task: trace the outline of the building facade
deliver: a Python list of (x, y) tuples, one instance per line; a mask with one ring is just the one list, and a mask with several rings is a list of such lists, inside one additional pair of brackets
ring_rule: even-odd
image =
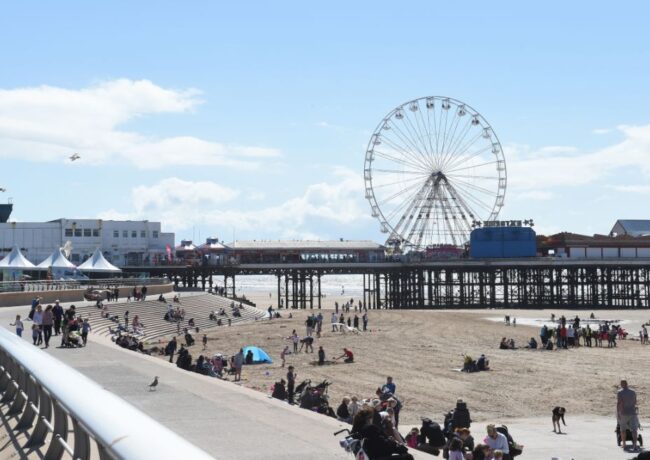
[(149, 265), (165, 258), (167, 254), (167, 247), (175, 248), (174, 233), (162, 232), (160, 222), (138, 221), (119, 221), (95, 219), (67, 219), (63, 218), (48, 222), (12, 222), (0, 223), (0, 258), (9, 253), (14, 245), (18, 246), (26, 257), (34, 264), (38, 264), (46, 258), (55, 250), (64, 246), (70, 241), (71, 251), (70, 261), (76, 265), (81, 264), (92, 255), (96, 248), (100, 248), (106, 259), (117, 266), (134, 265)]

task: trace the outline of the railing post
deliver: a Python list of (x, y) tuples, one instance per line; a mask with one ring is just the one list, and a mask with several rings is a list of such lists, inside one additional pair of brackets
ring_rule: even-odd
[(16, 430), (27, 429), (31, 427), (38, 412), (33, 407), (38, 404), (38, 392), (35, 383), (30, 375), (24, 372), (25, 384), (23, 391), (27, 396), (26, 406), (22, 416), (14, 428)]
[(74, 460), (88, 460), (90, 457), (90, 440), (87, 432), (81, 424), (73, 417), (74, 441)]
[(54, 420), (52, 436), (49, 447), (44, 458), (49, 459), (57, 460), (62, 457), (64, 450), (64, 446), (60, 443), (58, 438), (62, 438), (64, 441), (67, 440), (68, 426), (68, 417), (66, 413), (56, 400), (52, 399), (52, 402), (54, 414)]
[(39, 411), (39, 417), (30, 437), (24, 447), (27, 448), (34, 448), (43, 445), (49, 431), (48, 428), (52, 414), (52, 400), (42, 386), (38, 385), (39, 401), (38, 407)]

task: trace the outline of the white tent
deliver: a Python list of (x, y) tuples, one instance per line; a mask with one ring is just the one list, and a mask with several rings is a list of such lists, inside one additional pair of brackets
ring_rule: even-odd
[(79, 271), (94, 272), (101, 272), (106, 273), (113, 272), (111, 273), (121, 272), (121, 270), (113, 265), (105, 259), (102, 253), (98, 247), (91, 257), (78, 267)]
[(31, 262), (24, 257), (19, 248), (15, 245), (10, 253), (0, 261), (0, 269), (17, 269), (28, 270), (36, 268)]
[(77, 267), (67, 259), (64, 254), (62, 249), (57, 249), (47, 258), (37, 266), (38, 269), (45, 270), (49, 269), (51, 267), (54, 269), (68, 269), (73, 270)]

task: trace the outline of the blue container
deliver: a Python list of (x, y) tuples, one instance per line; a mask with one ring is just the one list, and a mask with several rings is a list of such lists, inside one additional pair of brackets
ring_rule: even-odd
[(536, 257), (536, 235), (532, 228), (526, 227), (489, 227), (487, 228), (478, 228), (472, 231), (470, 238), (470, 258), (505, 258)]

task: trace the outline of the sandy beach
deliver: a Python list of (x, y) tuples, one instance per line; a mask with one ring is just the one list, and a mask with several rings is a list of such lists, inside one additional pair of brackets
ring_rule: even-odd
[[(650, 387), (647, 377), (647, 364), (650, 357), (650, 346), (641, 345), (638, 340), (620, 340), (616, 349), (576, 347), (567, 351), (515, 350), (498, 350), (501, 337), (513, 338), (520, 347), (532, 336), (538, 337), (538, 327), (520, 325), (513, 327), (493, 320), (506, 314), (519, 318), (523, 324), (550, 319), (551, 310), (369, 311), (369, 331), (360, 335), (333, 333), (330, 326), (330, 310), (323, 310), (325, 318), (322, 337), (314, 342), (314, 350), (323, 345), (328, 360), (342, 353), (342, 347), (349, 347), (355, 354), (355, 364), (335, 363), (323, 366), (315, 366), (316, 353), (289, 355), (287, 363), (295, 366), (299, 381), (306, 378), (316, 381), (327, 379), (333, 382), (329, 391), (331, 404), (336, 407), (344, 395), (356, 395), (361, 398), (371, 397), (377, 387), (384, 383), (387, 375), (394, 376), (398, 396), (405, 402), (401, 420), (404, 425), (417, 424), (423, 415), (440, 421), (443, 413), (453, 407), (457, 398), (467, 400), (474, 421), (492, 421), (549, 415), (553, 406), (562, 405), (573, 415), (613, 416), (618, 382), (624, 376), (638, 393), (642, 421), (650, 417), (648, 402)], [(271, 385), (285, 375), (279, 355), (294, 328), (302, 337), (305, 333), (304, 321), (310, 310), (292, 310), (293, 318), (257, 322), (208, 332), (208, 349), (203, 352), (200, 343), (189, 350), (195, 359), (201, 354), (234, 353), (242, 346), (255, 345), (264, 348), (274, 360), (274, 364), (246, 366), (243, 373), (243, 386), (269, 393)], [(648, 311), (596, 311), (597, 318), (626, 320), (625, 325), (636, 338), (640, 324), (650, 318)], [(464, 352), (476, 358), (484, 352), (490, 360), (491, 371), (470, 374), (459, 372)], [(553, 311), (557, 315), (588, 317), (591, 311)]]

